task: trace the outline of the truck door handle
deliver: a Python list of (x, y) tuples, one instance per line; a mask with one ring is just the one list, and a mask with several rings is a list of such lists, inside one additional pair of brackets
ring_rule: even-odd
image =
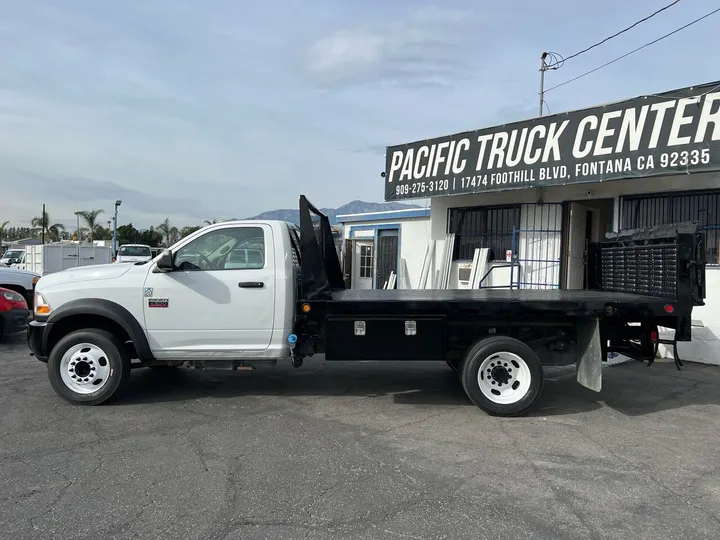
[(241, 288), (262, 288), (264, 287), (264, 283), (262, 282), (239, 282), (238, 285)]

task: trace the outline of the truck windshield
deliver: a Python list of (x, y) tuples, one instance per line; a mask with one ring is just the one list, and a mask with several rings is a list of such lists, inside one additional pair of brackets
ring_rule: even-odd
[(119, 251), (119, 255), (123, 256), (138, 257), (151, 257), (151, 251), (149, 247), (141, 246), (121, 246)]
[(21, 259), (24, 254), (24, 249), (12, 249), (5, 252), (0, 260), (4, 261), (8, 261), (17, 262)]

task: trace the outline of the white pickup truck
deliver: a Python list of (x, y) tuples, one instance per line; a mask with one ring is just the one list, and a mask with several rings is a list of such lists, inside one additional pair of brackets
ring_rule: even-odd
[[(171, 367), (186, 363), (192, 367), (234, 369), (287, 360), (298, 368), (306, 358), (322, 352), (328, 361), (440, 360), (459, 372), (466, 394), (478, 407), (494, 415), (518, 415), (529, 409), (541, 393), (544, 365), (576, 365), (579, 383), (598, 392), (601, 388), (601, 363), (610, 351), (652, 362), (659, 326), (675, 328), (677, 340), (689, 341), (692, 306), (704, 304), (704, 264), (698, 258), (700, 239), (693, 224), (637, 233), (637, 243), (632, 234), (595, 246), (591, 290), (346, 290), (329, 220), (302, 196), (300, 200), (300, 227), (277, 221), (231, 221), (204, 227), (148, 262), (81, 267), (41, 277), (36, 287), (34, 317), (28, 328), (28, 342), (35, 357), (48, 364), (48, 375), (55, 392), (73, 403), (98, 404), (110, 398), (125, 384), (133, 367)], [(629, 292), (610, 274), (620, 272), (625, 279), (630, 271), (615, 261), (618, 242), (622, 244), (624, 262), (636, 252), (645, 261), (630, 280), (633, 291), (642, 286), (644, 294)], [(603, 283), (609, 283), (613, 290), (603, 290)], [(319, 228), (310, 213), (319, 217)]]
[(127, 263), (144, 262), (149, 260), (152, 258), (152, 254), (150, 246), (141, 244), (125, 244), (119, 247), (116, 259), (116, 263)]

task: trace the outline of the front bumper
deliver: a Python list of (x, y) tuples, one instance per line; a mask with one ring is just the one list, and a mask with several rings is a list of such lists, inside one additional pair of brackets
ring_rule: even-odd
[(37, 359), (43, 362), (47, 362), (48, 358), (45, 349), (45, 342), (44, 337), (47, 327), (47, 323), (42, 321), (33, 320), (29, 322), (27, 329), (27, 340), (30, 350)]
[(13, 309), (9, 311), (0, 313), (0, 325), (2, 330), (1, 335), (9, 335), (24, 332), (28, 327), (29, 313), (27, 309)]

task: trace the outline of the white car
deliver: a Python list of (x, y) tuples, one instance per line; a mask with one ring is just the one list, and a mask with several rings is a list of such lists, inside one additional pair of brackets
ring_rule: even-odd
[(116, 263), (130, 263), (143, 262), (151, 260), (152, 254), (150, 246), (138, 244), (127, 244), (120, 246), (116, 259)]

